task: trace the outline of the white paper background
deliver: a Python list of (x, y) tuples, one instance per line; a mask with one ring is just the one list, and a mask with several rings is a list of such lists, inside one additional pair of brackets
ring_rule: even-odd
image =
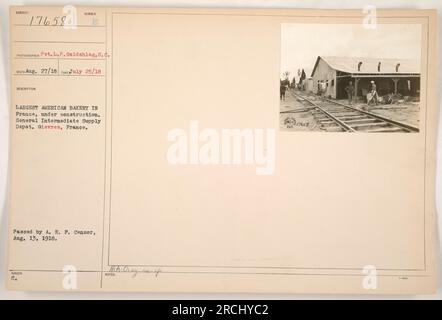
[[(0, 29), (1, 33), (0, 54), (0, 211), (0, 299), (307, 299), (318, 299), (331, 298), (343, 299), (354, 298), (361, 299), (370, 298), (433, 299), (442, 299), (442, 278), (441, 266), (442, 262), (440, 234), (442, 230), (442, 222), (437, 218), (437, 236), (436, 253), (439, 282), (437, 294), (432, 296), (357, 296), (343, 295), (339, 296), (331, 295), (293, 295), (239, 294), (181, 294), (125, 293), (53, 293), (10, 292), (5, 290), (6, 252), (7, 226), (6, 198), (7, 186), (8, 146), (9, 139), (8, 134), (9, 105), (8, 60), (9, 53), (8, 16), (10, 5), (93, 5), (177, 7), (224, 7), (251, 8), (255, 7), (266, 8), (303, 8), (336, 9), (342, 8), (351, 9), (362, 9), (366, 5), (373, 5), (379, 8), (419, 8), (424, 9), (433, 8), (438, 10), (438, 44), (442, 37), (442, 0), (392, 0), (388, 1), (374, 0), (337, 0), (333, 1), (327, 0), (320, 1), (310, 0), (280, 0), (244, 0), (240, 1), (226, 0), (216, 1), (212, 0), (152, 1), (145, 0), (107, 1), (84, 1), (72, 0), (68, 2), (59, 0), (35, 1), (26, 1), (0, 0)], [(437, 211), (439, 211), (442, 205), (441, 189), (442, 183), (442, 148), (441, 113), (439, 112), (439, 122), (437, 157), (437, 187), (436, 191)], [(437, 87), (439, 110), (441, 97), (440, 84), (440, 75), (438, 75), (438, 83)], [(438, 63), (437, 69), (441, 72), (441, 68)], [(438, 53), (438, 61), (440, 61), (440, 53)]]

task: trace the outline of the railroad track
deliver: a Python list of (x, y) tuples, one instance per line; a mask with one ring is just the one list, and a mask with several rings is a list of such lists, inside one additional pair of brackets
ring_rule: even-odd
[(410, 125), (386, 118), (370, 112), (362, 110), (325, 98), (320, 101), (313, 101), (302, 95), (290, 91), (292, 95), (296, 97), (302, 102), (311, 106), (311, 112), (322, 129), (326, 131), (339, 132), (419, 132), (419, 129)]

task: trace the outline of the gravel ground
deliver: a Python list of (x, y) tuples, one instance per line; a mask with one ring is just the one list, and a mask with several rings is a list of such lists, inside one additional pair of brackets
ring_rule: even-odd
[[(367, 104), (363, 103), (359, 103), (353, 104), (353, 107), (374, 113), (392, 120), (398, 121), (415, 127), (419, 127), (419, 114), (420, 109), (419, 102), (399, 102), (392, 104), (388, 104), (370, 105), (367, 110)], [(348, 100), (336, 100), (344, 104), (348, 104)]]
[[(310, 112), (311, 106), (307, 103), (303, 103), (301, 99), (294, 95), (289, 91), (287, 91), (285, 101), (280, 100), (280, 129), (286, 131), (325, 131), (319, 127), (319, 125)], [(352, 105), (353, 107), (374, 113), (392, 120), (398, 121), (415, 127), (419, 127), (419, 123), (420, 109), (419, 102), (404, 101), (390, 104), (369, 105), (368, 107), (366, 103), (359, 102)], [(321, 100), (321, 98), (313, 94), (308, 94), (308, 98), (312, 101)], [(336, 100), (339, 102), (348, 105), (348, 100)]]
[[(306, 103), (304, 104), (300, 99), (295, 96), (289, 91), (287, 91), (285, 101), (280, 101), (280, 129), (286, 131), (323, 131), (319, 127), (317, 122), (310, 111), (311, 107)], [(286, 112), (288, 111), (294, 111), (292, 112)]]

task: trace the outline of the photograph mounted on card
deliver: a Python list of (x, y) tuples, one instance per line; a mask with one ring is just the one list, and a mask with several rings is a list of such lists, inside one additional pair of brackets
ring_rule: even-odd
[(11, 134), (8, 260), (7, 288), (14, 290), (85, 291), (210, 292), (412, 294), (434, 292), (436, 285), (434, 267), (434, 195), (436, 121), (436, 12), (431, 10), (356, 10), (164, 8), (15, 6), (10, 8)]

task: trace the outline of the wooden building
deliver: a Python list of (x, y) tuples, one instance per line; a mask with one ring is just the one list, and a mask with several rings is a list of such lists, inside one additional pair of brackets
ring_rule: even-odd
[(311, 76), (313, 80), (313, 92), (337, 99), (343, 99), (347, 97), (345, 89), (351, 80), (354, 86), (357, 97), (365, 97), (366, 93), (371, 90), (371, 81), (375, 81), (378, 93), (380, 96), (391, 93), (398, 94), (405, 96), (419, 96), (420, 90), (420, 64), (418, 60), (398, 59), (370, 58), (345, 57), (318, 56), (314, 67)]

